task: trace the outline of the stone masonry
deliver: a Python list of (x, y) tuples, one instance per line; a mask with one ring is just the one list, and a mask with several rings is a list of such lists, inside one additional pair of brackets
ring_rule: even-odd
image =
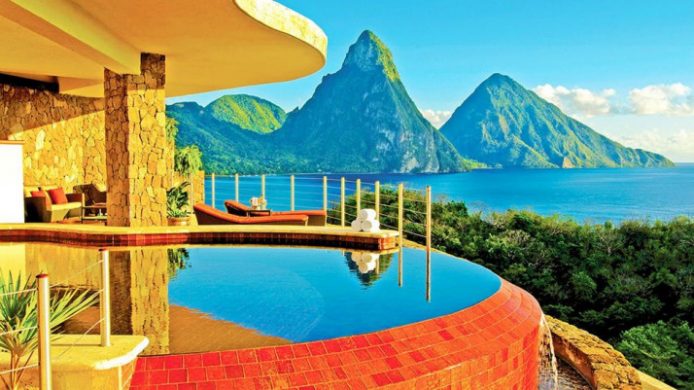
[(69, 193), (77, 185), (93, 183), (102, 184), (106, 182), (103, 99), (79, 97), (12, 85), (0, 84), (0, 139), (24, 141), (24, 185), (49, 185), (64, 186)]
[(141, 75), (122, 75), (106, 70), (104, 79), (106, 150), (106, 162), (108, 193), (108, 226), (161, 226), (167, 223), (166, 191), (170, 186), (171, 176), (167, 169), (167, 161), (172, 158), (167, 142), (165, 127), (165, 56), (143, 53), (141, 57)]
[(637, 371), (621, 353), (599, 338), (583, 330), (554, 318), (546, 316), (552, 335), (555, 354), (567, 362), (583, 376), (590, 383), (592, 388), (600, 390), (638, 390), (643, 388)]

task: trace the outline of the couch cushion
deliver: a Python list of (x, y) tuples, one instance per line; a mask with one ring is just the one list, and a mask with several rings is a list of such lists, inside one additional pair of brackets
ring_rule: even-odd
[(33, 196), (30, 194), (34, 191), (39, 191), (39, 186), (24, 186), (24, 197), (27, 198)]
[(55, 204), (51, 205), (49, 209), (50, 211), (65, 210), (69, 210), (79, 208), (83, 205), (79, 202), (67, 202), (69, 203), (59, 204)]
[(31, 197), (38, 198), (44, 198), (45, 204), (46, 204), (46, 208), (49, 208), (52, 204), (51, 199), (45, 191), (41, 190), (36, 190), (38, 191), (32, 191), (31, 193)]
[(64, 190), (61, 186), (57, 188), (53, 189), (47, 191), (52, 203), (55, 204), (64, 204), (68, 203), (68, 200)]

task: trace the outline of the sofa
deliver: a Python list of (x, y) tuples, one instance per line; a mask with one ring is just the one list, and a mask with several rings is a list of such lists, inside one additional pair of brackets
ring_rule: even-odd
[[(25, 206), (25, 220), (28, 222), (43, 222), (47, 223), (54, 222), (58, 222), (70, 218), (81, 218), (84, 204), (84, 194), (78, 193), (66, 193), (65, 195), (67, 202), (58, 204), (52, 202), (45, 198), (49, 196), (48, 191), (58, 189), (60, 186), (24, 186)], [(39, 192), (43, 192), (46, 196), (34, 196)]]

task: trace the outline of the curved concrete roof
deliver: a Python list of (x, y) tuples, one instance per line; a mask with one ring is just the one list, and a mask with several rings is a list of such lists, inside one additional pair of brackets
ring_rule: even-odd
[(327, 38), (320, 28), (307, 18), (271, 0), (117, 0), (47, 0), (39, 2), (32, 0), (7, 0), (0, 3), (0, 45), (7, 53), (0, 60), (0, 72), (39, 80), (59, 82), (61, 92), (89, 96), (103, 96), (103, 69), (108, 68), (119, 73), (139, 73), (140, 52), (166, 54), (167, 77), (166, 84), (167, 96), (177, 96), (249, 85), (291, 80), (313, 73), (322, 67), (326, 61)]

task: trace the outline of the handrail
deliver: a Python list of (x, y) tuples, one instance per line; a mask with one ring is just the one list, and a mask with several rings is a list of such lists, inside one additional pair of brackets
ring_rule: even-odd
[[(398, 230), (401, 244), (403, 236), (417, 237), (427, 246), (427, 252), (431, 252), (432, 228), (432, 195), (430, 186), (415, 189), (416, 195), (405, 194), (404, 184), (395, 185), (380, 182), (380, 180), (366, 181), (354, 176), (347, 178), (317, 174), (295, 175), (221, 175), (211, 174), (204, 177), (212, 181), (211, 185), (212, 193), (210, 198), (216, 202), (218, 188), (213, 181), (219, 178), (233, 178), (233, 193), (224, 192), (224, 197), (232, 197), (238, 201), (242, 190), (246, 195), (250, 190), (254, 197), (259, 194), (276, 207), (286, 207), (291, 210), (300, 209), (322, 209), (328, 212), (328, 219), (342, 226), (348, 226), (347, 218), (356, 218), (361, 207), (374, 207), (378, 221), (397, 221), (397, 227), (382, 223), (382, 227)], [(423, 234), (407, 230), (406, 227), (422, 229)], [(420, 204), (424, 205), (424, 210), (413, 209), (413, 202), (418, 209)], [(223, 191), (230, 191), (225, 183)]]

